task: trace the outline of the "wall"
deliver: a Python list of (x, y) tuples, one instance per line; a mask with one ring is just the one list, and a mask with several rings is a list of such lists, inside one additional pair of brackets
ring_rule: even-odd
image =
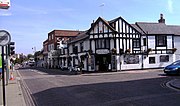
[[(143, 61), (144, 65), (144, 68), (157, 68), (164, 67), (172, 63), (173, 61), (174, 63), (175, 55), (173, 54), (150, 54), (152, 55), (148, 55), (148, 58), (146, 55), (146, 59), (145, 57)], [(167, 62), (160, 62), (160, 56), (162, 56), (163, 55), (169, 55), (169, 61)], [(155, 57), (155, 63), (153, 64), (149, 64), (149, 57)]]

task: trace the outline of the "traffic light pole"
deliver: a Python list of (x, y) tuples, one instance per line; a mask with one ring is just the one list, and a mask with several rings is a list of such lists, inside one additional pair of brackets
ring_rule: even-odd
[(4, 70), (5, 72), (4, 67), (4, 62), (5, 64), (4, 59), (4, 46), (2, 46), (2, 83), (3, 87), (2, 85), (3, 89), (2, 87), (3, 91), (3, 106), (6, 106), (6, 101), (5, 88), (5, 74)]
[(10, 66), (9, 61), (9, 55), (8, 51), (9, 47), (8, 49), (9, 44), (8, 46), (7, 44), (6, 49), (6, 85), (8, 85), (9, 79), (9, 73), (10, 69), (9, 71), (9, 64)]

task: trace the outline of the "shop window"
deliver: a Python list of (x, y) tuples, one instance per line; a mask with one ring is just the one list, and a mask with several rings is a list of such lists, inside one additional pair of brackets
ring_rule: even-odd
[(149, 64), (155, 64), (155, 57), (149, 57)]
[(169, 55), (161, 55), (160, 58), (160, 62), (169, 62)]

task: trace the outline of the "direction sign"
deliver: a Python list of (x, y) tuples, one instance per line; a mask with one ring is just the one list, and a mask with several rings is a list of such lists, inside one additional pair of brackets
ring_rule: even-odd
[(5, 46), (9, 44), (11, 40), (11, 36), (10, 36), (9, 32), (8, 32), (4, 30), (0, 30), (0, 46)]

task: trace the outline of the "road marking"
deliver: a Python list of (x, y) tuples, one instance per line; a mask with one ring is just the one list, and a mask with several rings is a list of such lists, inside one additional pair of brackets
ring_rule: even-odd
[(171, 83), (173, 80), (169, 81), (166, 83), (167, 84), (165, 85), (171, 89), (175, 90), (176, 91), (180, 91), (180, 89), (178, 89), (172, 86)]
[(46, 74), (48, 73), (37, 71), (39, 70), (35, 70), (31, 69), (30, 71), (32, 71), (38, 73), (42, 75)]

